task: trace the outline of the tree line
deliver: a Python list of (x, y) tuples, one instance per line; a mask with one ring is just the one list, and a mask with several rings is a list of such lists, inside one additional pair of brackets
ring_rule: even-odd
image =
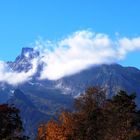
[(67, 111), (63, 111), (58, 118), (58, 120), (51, 120), (47, 123), (46, 124), (42, 124), (38, 129), (38, 133), (37, 140), (140, 140), (140, 111), (137, 107), (135, 103), (136, 94), (135, 93), (128, 95), (125, 91), (121, 91), (111, 99), (107, 99), (105, 95), (105, 90), (98, 88), (92, 87), (87, 89), (85, 93), (78, 97), (75, 101), (75, 110), (72, 112)]

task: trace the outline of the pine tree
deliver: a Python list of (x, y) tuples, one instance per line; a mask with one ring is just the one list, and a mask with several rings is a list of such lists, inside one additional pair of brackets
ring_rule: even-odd
[(13, 106), (10, 106), (6, 104), (2, 104), (1, 106), (0, 104), (0, 140), (26, 140), (29, 138), (25, 136), (21, 133), (23, 132), (22, 122), (19, 115), (19, 110)]

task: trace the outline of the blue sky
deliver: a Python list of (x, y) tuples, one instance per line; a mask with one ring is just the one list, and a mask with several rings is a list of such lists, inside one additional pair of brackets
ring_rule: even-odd
[[(108, 34), (113, 39), (117, 31), (121, 36), (134, 37), (140, 36), (140, 7), (139, 9), (140, 1), (138, 0), (19, 0), (1, 0), (0, 3), (0, 60), (13, 60), (20, 52), (22, 47), (30, 46), (30, 44), (35, 42), (40, 36), (45, 39), (56, 40), (64, 37), (76, 31), (81, 30), (90, 29), (96, 32)], [(126, 65), (136, 66), (136, 67), (140, 68), (140, 62), (139, 64), (140, 56), (140, 52), (134, 52), (129, 54), (125, 60), (120, 63)]]

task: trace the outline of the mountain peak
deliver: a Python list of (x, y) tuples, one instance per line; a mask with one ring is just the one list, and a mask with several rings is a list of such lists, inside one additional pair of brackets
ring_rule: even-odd
[(8, 63), (11, 69), (19, 72), (24, 71), (29, 71), (27, 70), (31, 69), (32, 66), (31, 61), (32, 59), (36, 58), (40, 55), (39, 52), (40, 51), (34, 50), (36, 49), (25, 47), (27, 48), (22, 48), (21, 54), (20, 55), (16, 57), (15, 61), (13, 62)]
[(37, 56), (39, 56), (39, 52), (33, 49), (33, 48), (25, 47), (27, 48), (22, 48), (21, 56), (24, 57), (22, 56), (26, 57), (33, 58)]
[(22, 48), (21, 54), (20, 55), (16, 57), (15, 61), (16, 63), (20, 61), (27, 60), (29, 60), (35, 58), (39, 56), (39, 51), (37, 51), (32, 48), (31, 48), (25, 47), (27, 48)]
[(23, 54), (23, 55), (27, 53), (31, 53), (35, 50), (33, 48), (25, 47), (27, 48), (22, 48), (22, 50), (21, 54)]

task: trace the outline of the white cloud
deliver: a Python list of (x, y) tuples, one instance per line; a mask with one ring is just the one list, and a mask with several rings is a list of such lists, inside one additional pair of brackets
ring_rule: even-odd
[[(51, 41), (36, 41), (36, 45), (34, 47), (36, 51), (37, 49), (40, 53), (40, 57), (36, 58), (31, 62), (33, 66), (28, 72), (20, 72), (20, 73), (13, 71), (9, 70), (7, 65), (3, 62), (0, 62), (0, 81), (3, 81), (13, 85), (16, 85), (27, 81), (31, 79), (32, 77), (36, 72), (38, 64), (43, 62), (44, 64), (43, 70), (41, 71), (39, 79), (43, 79), (56, 80), (62, 78), (62, 77), (71, 75), (77, 73), (94, 65), (103, 64), (108, 64), (117, 62), (119, 60), (125, 59), (128, 53), (132, 52), (133, 51), (140, 50), (140, 37), (130, 38), (126, 37), (118, 38), (118, 32), (116, 38), (117, 39), (111, 39), (107, 34), (97, 33), (92, 32), (87, 30), (82, 30), (84, 31), (79, 31), (61, 40), (55, 42)], [(30, 56), (27, 52), (26, 57)]]
[(65, 39), (57, 42), (55, 45), (54, 51), (50, 51), (45, 49), (45, 53), (41, 55), (43, 55), (42, 61), (47, 64), (46, 65), (41, 74), (41, 79), (47, 78), (51, 80), (59, 79), (60, 78), (64, 76), (70, 75), (78, 72), (91, 66), (95, 64), (108, 63), (115, 62), (113, 61), (117, 58), (115, 56), (116, 52), (112, 47), (112, 42), (107, 35), (103, 34), (97, 34), (87, 31), (80, 31), (82, 32), (77, 32)]
[(140, 49), (140, 38), (134, 38), (130, 39), (125, 37), (113, 40), (108, 36), (109, 35), (99, 33), (97, 34), (90, 31), (85, 30), (83, 31), (75, 32), (75, 33), (64, 39), (54, 43), (51, 43), (51, 47), (53, 47), (53, 51), (50, 51), (50, 42), (48, 45), (44, 41), (44, 53), (42, 53), (42, 59), (40, 60), (47, 64), (45, 65), (40, 78), (43, 79), (48, 78), (46, 79), (54, 80), (79, 72), (94, 65), (106, 63), (107, 64), (116, 62), (119, 60), (124, 59), (129, 52), (134, 51), (138, 49)]
[(140, 37), (130, 39), (125, 37), (121, 39), (117, 42), (119, 42), (119, 47), (120, 45), (119, 49), (119, 53), (123, 58), (126, 54), (127, 56), (127, 53), (138, 50), (140, 50)]

